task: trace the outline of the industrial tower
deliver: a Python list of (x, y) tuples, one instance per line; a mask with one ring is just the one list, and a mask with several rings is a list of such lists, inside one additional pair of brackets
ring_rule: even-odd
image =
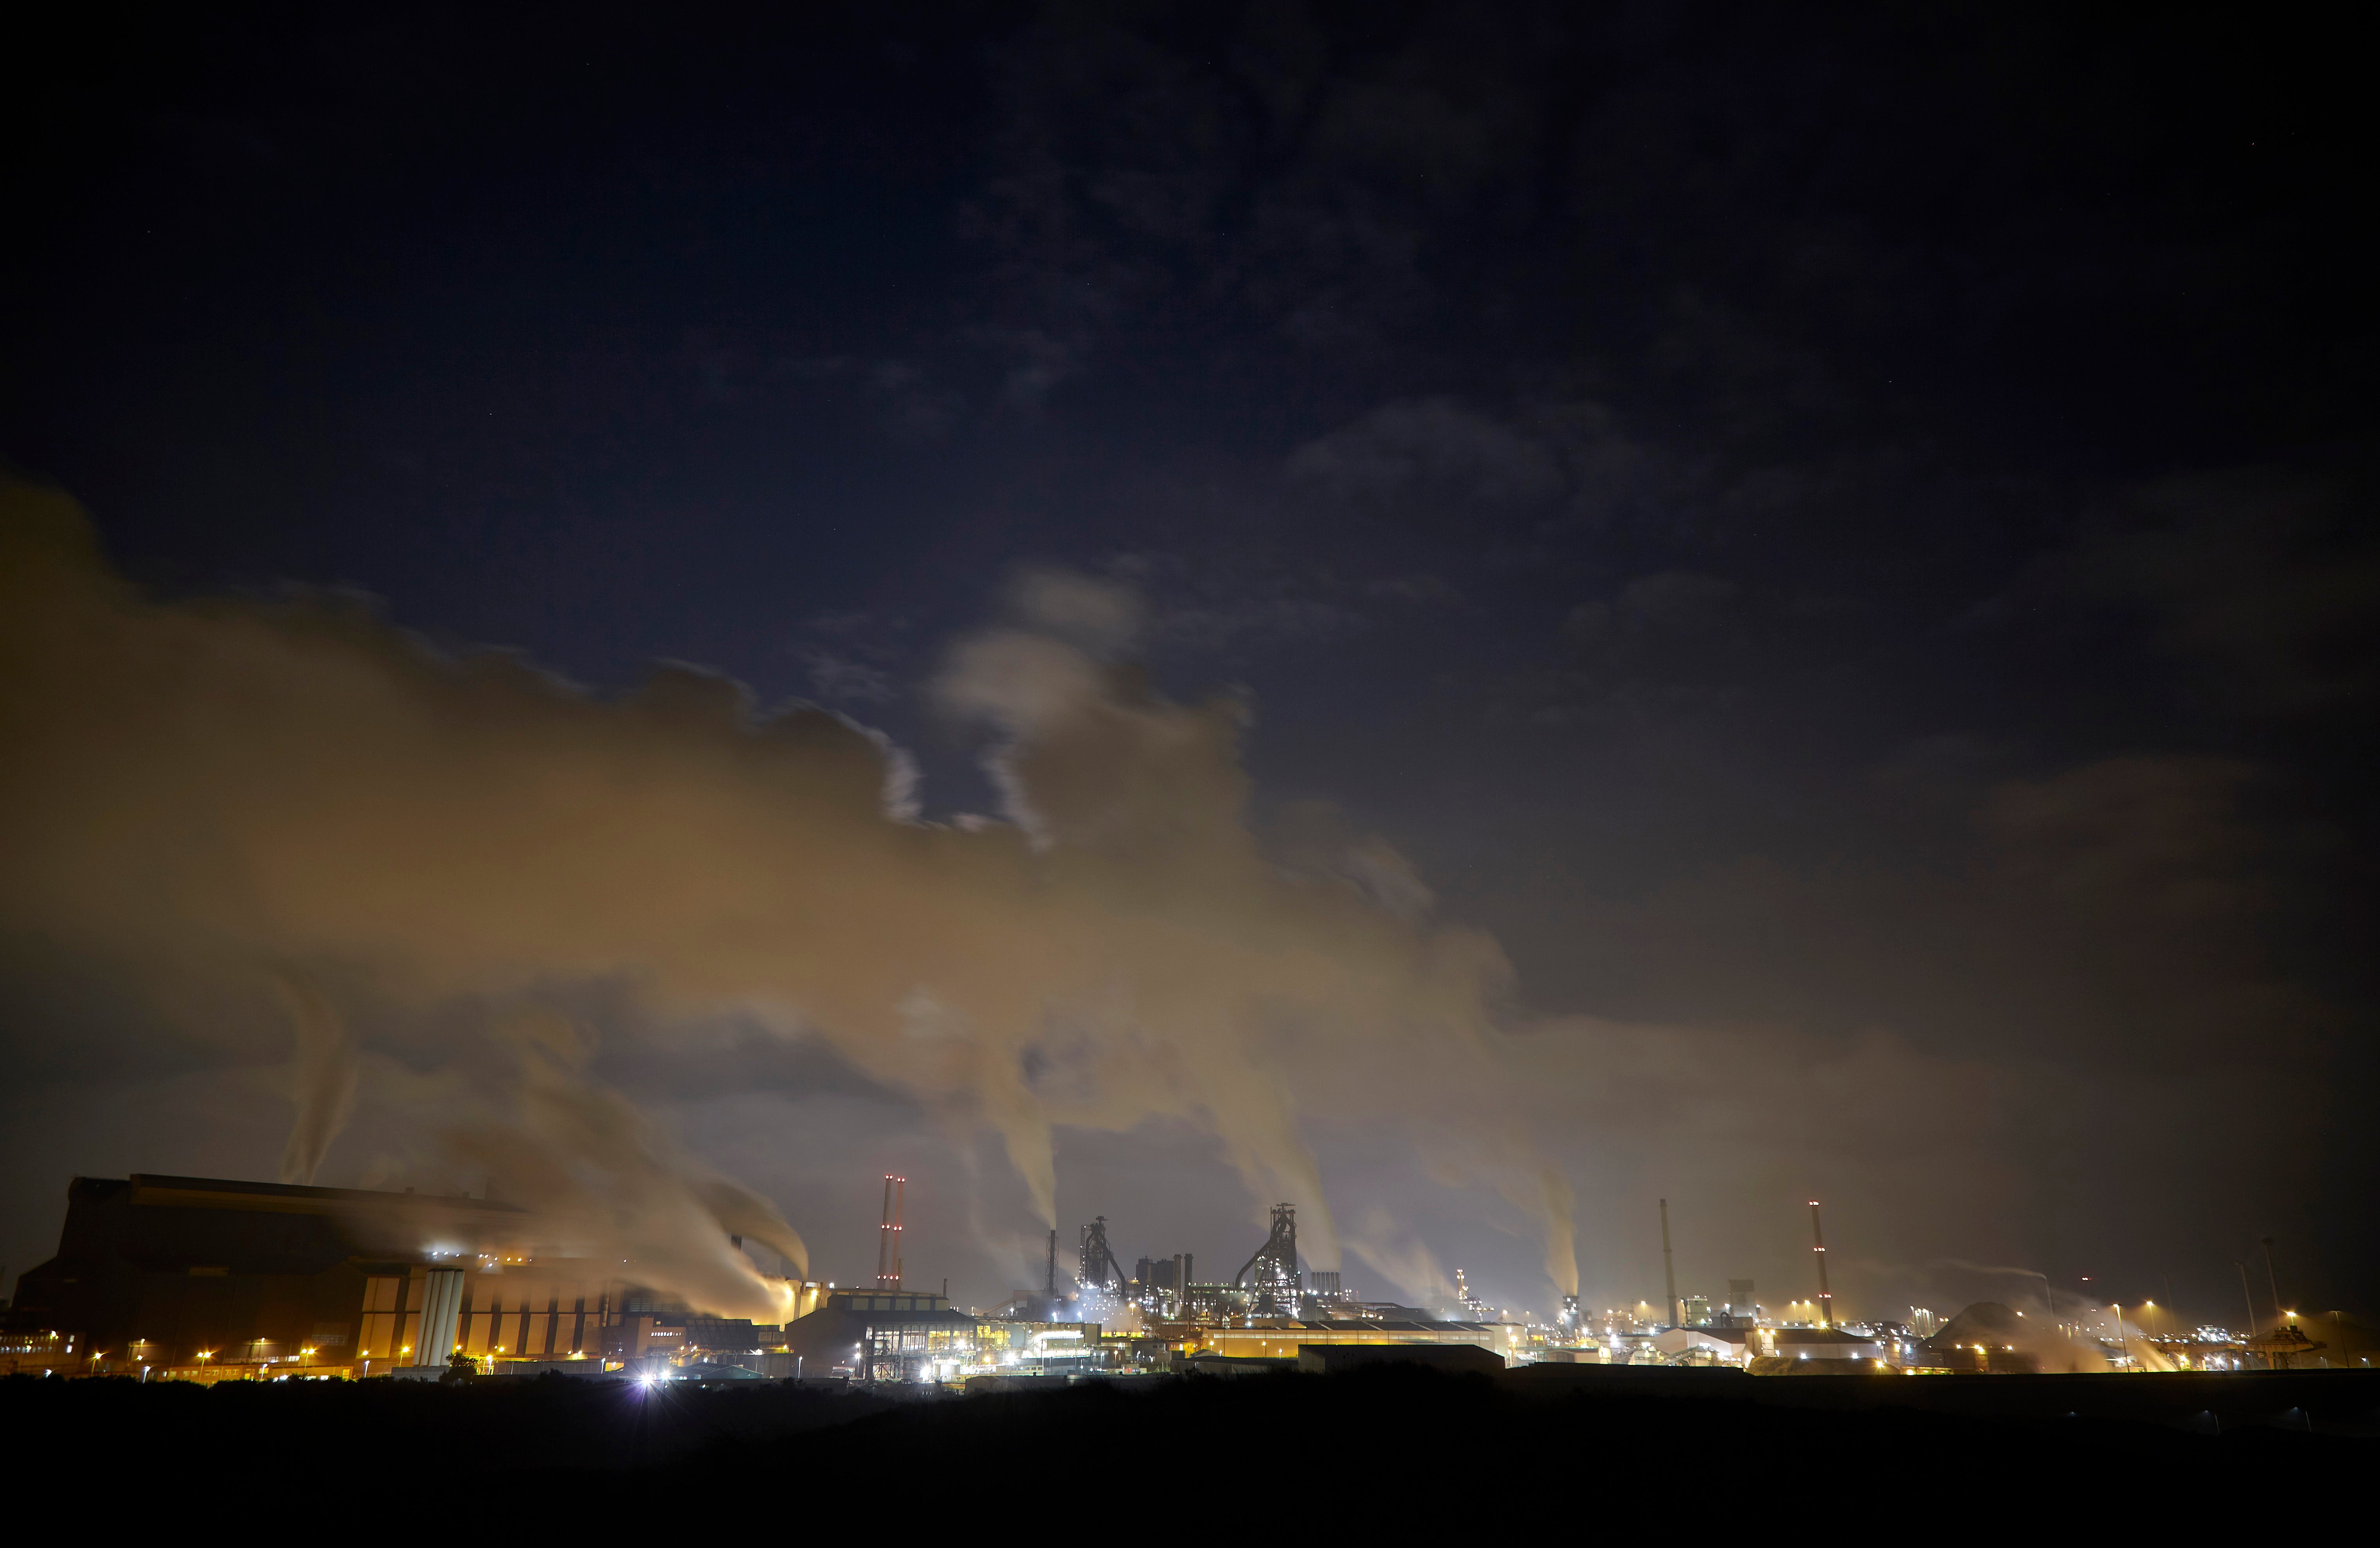
[(1078, 1252), (1078, 1277), (1084, 1289), (1108, 1289), (1120, 1298), (1130, 1282), (1111, 1252), (1104, 1228), (1104, 1215), (1099, 1215), (1092, 1222), (1082, 1227)]
[(885, 1173), (882, 1219), (880, 1230), (880, 1255), (876, 1279), (877, 1289), (896, 1290), (901, 1287), (903, 1270), (902, 1238), (902, 1214), (905, 1178)]
[(1301, 1283), (1298, 1270), (1294, 1210), (1292, 1204), (1284, 1203), (1272, 1206), (1270, 1235), (1233, 1279), (1234, 1289), (1245, 1288), (1253, 1292), (1252, 1316), (1295, 1316), (1299, 1314)]
[(1659, 1200), (1660, 1219), (1667, 1299), (1665, 1314), (1670, 1326), (1682, 1325), (1683, 1321), (1676, 1286), (1666, 1198)]
[(1819, 1326), (1829, 1328), (1835, 1326), (1821, 1222), (1819, 1201), (1812, 1200), (1809, 1203), (1815, 1243), (1813, 1251), (1816, 1264), (1819, 1290), (1817, 1308)]

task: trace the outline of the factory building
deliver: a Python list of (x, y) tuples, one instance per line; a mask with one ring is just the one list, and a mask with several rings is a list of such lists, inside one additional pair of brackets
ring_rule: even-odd
[(1711, 1363), (1742, 1366), (1755, 1358), (1774, 1352), (1770, 1341), (1778, 1329), (1753, 1327), (1684, 1325), (1663, 1330), (1650, 1339), (1650, 1348), (1669, 1361), (1691, 1363)]
[(1134, 1280), (1146, 1290), (1157, 1290), (1172, 1295), (1179, 1294), (1184, 1287), (1191, 1283), (1192, 1254), (1184, 1253), (1169, 1258), (1152, 1260), (1144, 1256), (1137, 1260)]
[(12, 1332), (53, 1330), (79, 1335), (94, 1370), (372, 1370), (445, 1363), (453, 1350), (533, 1348), (560, 1356), (592, 1352), (609, 1310), (606, 1288), (589, 1264), (538, 1259), (534, 1217), (516, 1206), (484, 1200), (140, 1174), (127, 1179), (74, 1179), (57, 1256), (23, 1275), (9, 1316)]
[(1929, 1365), (1960, 1373), (2034, 1373), (2042, 1368), (2036, 1345), (2063, 1343), (2063, 1339), (2027, 1326), (2022, 1314), (1999, 1302), (1986, 1301), (1971, 1304), (1942, 1325), (1920, 1346)]
[(1301, 1344), (1297, 1365), (1301, 1372), (1315, 1374), (1342, 1373), (1386, 1364), (1412, 1363), (1444, 1372), (1489, 1374), (1508, 1369), (1506, 1358), (1476, 1344)]
[(978, 1320), (952, 1309), (946, 1298), (937, 1293), (864, 1289), (831, 1291), (819, 1310), (784, 1326), (783, 1349), (801, 1360), (803, 1375), (837, 1375), (866, 1382), (922, 1382), (956, 1380), (965, 1367), (977, 1362)]
[(1184, 1342), (1183, 1355), (1190, 1361), (1199, 1357), (1296, 1361), (1303, 1348), (1332, 1346), (1475, 1346), (1515, 1362), (1527, 1353), (1526, 1327), (1514, 1324), (1466, 1322), (1405, 1322), (1365, 1318), (1339, 1319), (1257, 1318), (1248, 1325), (1197, 1328)]
[(1829, 1371), (1849, 1369), (1848, 1361), (1866, 1369), (1888, 1361), (1888, 1345), (1883, 1338), (1830, 1328), (1716, 1324), (1702, 1326), (1682, 1326), (1665, 1330), (1652, 1337), (1651, 1348), (1670, 1360), (1735, 1365), (1767, 1372), (1774, 1367), (1754, 1365), (1758, 1361), (1790, 1361), (1799, 1366), (1811, 1361), (1825, 1362), (1815, 1368)]
[[(777, 1329), (700, 1319), (616, 1278), (614, 1265), (575, 1257), (554, 1244), (552, 1224), (514, 1204), (481, 1199), (141, 1174), (127, 1179), (74, 1179), (57, 1256), (23, 1274), (7, 1317), (7, 1348), (37, 1356), (72, 1345), (79, 1372), (216, 1377), (328, 1373), (359, 1376), (443, 1370), (457, 1353), (489, 1367), (526, 1370), (553, 1361), (617, 1366), (707, 1348), (764, 1349), (779, 1342)], [(797, 1298), (815, 1309), (825, 1288), (802, 1286)]]

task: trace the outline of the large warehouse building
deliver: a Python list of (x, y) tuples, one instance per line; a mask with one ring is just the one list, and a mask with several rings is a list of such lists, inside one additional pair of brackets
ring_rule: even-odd
[(73, 1335), (80, 1371), (265, 1373), (327, 1369), (355, 1374), (444, 1364), (455, 1352), (508, 1360), (597, 1360), (638, 1322), (601, 1264), (559, 1257), (539, 1240), (540, 1219), (516, 1206), (488, 1200), (138, 1174), (128, 1179), (74, 1179), (57, 1257), (22, 1275), (7, 1319), (17, 1344), (49, 1331)]
[(1345, 1346), (1472, 1346), (1488, 1350), (1510, 1361), (1517, 1361), (1527, 1353), (1526, 1329), (1519, 1324), (1442, 1321), (1414, 1322), (1368, 1319), (1301, 1319), (1253, 1318), (1245, 1325), (1198, 1328), (1184, 1343), (1184, 1355), (1241, 1359), (1298, 1360), (1305, 1348)]

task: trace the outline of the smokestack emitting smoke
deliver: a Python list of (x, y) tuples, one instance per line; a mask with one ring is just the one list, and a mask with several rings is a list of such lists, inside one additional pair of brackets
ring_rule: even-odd
[[(1130, 594), (1073, 576), (1029, 576), (1014, 597), (1012, 625), (962, 643), (937, 689), (947, 707), (994, 727), (1006, 822), (964, 830), (917, 822), (888, 797), (904, 775), (879, 738), (814, 709), (761, 718), (731, 682), (664, 668), (623, 703), (601, 703), (501, 655), (446, 660), (351, 607), (148, 602), (109, 571), (78, 510), (57, 495), (0, 488), (0, 925), (135, 971), (163, 1004), (189, 984), (280, 978), (295, 1015), (299, 1108), (282, 1173), (311, 1178), (353, 1100), (359, 1051), (334, 1001), (377, 1006), (374, 1037), (455, 1004), (515, 1008), (485, 1038), (504, 1069), (454, 1110), (446, 1143), (526, 1204), (577, 1212), (654, 1284), (722, 1313), (776, 1317), (784, 1293), (726, 1242), (733, 1230), (808, 1268), (801, 1240), (766, 1203), (681, 1155), (587, 1070), (589, 1039), (552, 1009), (555, 987), (601, 981), (631, 988), (650, 1037), (699, 1018), (740, 1013), (787, 1037), (818, 1036), (872, 1078), (1000, 1133), (1044, 1224), (1054, 1224), (1053, 1125), (1122, 1130), (1165, 1116), (1204, 1125), (1257, 1199), (1294, 1201), (1317, 1266), (1336, 1268), (1341, 1246), (1299, 1119), (1302, 1105), (1344, 1097), (1351, 1067), (1392, 1068), (1457, 1128), (1500, 1105), (1486, 1005), (1508, 974), (1491, 939), (1426, 920), (1426, 889), (1380, 893), (1384, 845), (1334, 875), (1284, 875), (1247, 832), (1235, 706), (1166, 703), (1115, 664), (1136, 616)], [(1512, 1155), (1545, 1220), (1548, 1273), (1574, 1291), (1567, 1183), (1531, 1155)]]

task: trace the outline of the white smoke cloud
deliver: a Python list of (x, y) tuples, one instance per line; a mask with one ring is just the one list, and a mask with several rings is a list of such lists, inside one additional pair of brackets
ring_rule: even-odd
[(1416, 1237), (1403, 1228), (1384, 1209), (1375, 1207), (1366, 1211), (1346, 1241), (1347, 1249), (1407, 1298), (1410, 1303), (1426, 1306), (1453, 1301), (1453, 1281), (1434, 1253)]
[(285, 977), (279, 982), (290, 1007), (296, 1036), (295, 1066), (297, 1118), (279, 1170), (283, 1183), (312, 1184), (331, 1141), (345, 1125), (353, 1107), (359, 1070), (359, 1049), (336, 1012), (323, 998), (309, 986)]
[(626, 1273), (711, 1309), (782, 1322), (790, 1309), (789, 1292), (762, 1279), (730, 1240), (736, 1236), (778, 1253), (797, 1275), (808, 1270), (808, 1248), (773, 1205), (679, 1154), (628, 1101), (586, 1078), (587, 1039), (568, 1019), (548, 1012), (525, 1015), (504, 1028), (499, 1039), (516, 1058), (519, 1077), (514, 1109), (504, 1119), (452, 1128), (446, 1144), (453, 1156), (500, 1179), (506, 1201), (525, 1204), (564, 1240), (548, 1245), (571, 1258), (627, 1264)]
[[(69, 503), (14, 490), (0, 526), (0, 841), (13, 858), (0, 880), (0, 929), (111, 955), (152, 979), (280, 972), (402, 1011), (471, 1001), (536, 1007), (551, 987), (597, 980), (630, 986), (650, 1038), (721, 1011), (750, 1015), (780, 1035), (823, 1038), (868, 1077), (914, 1096), (946, 1122), (996, 1131), (1044, 1224), (1055, 1222), (1052, 1130), (1181, 1119), (1205, 1127), (1258, 1202), (1293, 1201), (1311, 1262), (1336, 1268), (1340, 1243), (1300, 1113), (1355, 1069), (1392, 1070), (1404, 1105), (1490, 1083), (1488, 1004), (1507, 973), (1492, 940), (1422, 918), (1427, 896), (1388, 851), (1369, 854), (1366, 889), (1278, 870), (1247, 832), (1236, 706), (1169, 704), (1109, 659), (1138, 624), (1130, 595), (1078, 577), (1028, 576), (1011, 598), (1015, 624), (959, 645), (940, 686), (946, 706), (994, 728), (1008, 822), (956, 831), (887, 815), (885, 794), (908, 778), (877, 737), (816, 711), (760, 720), (733, 683), (663, 668), (626, 702), (606, 705), (502, 657), (443, 660), (373, 620), (318, 605), (151, 604), (110, 574)], [(472, 1078), (488, 1089), (452, 1140), (516, 1199), (609, 1219), (642, 1275), (713, 1310), (767, 1312), (769, 1287), (724, 1239), (734, 1231), (799, 1262), (802, 1243), (766, 1204), (668, 1151), (621, 1098), (590, 1081), (577, 1034), (494, 1032)], [(304, 1176), (319, 1166), (352, 1089), (356, 1056), (327, 1001), (300, 1016), (301, 1118), (285, 1168)]]

